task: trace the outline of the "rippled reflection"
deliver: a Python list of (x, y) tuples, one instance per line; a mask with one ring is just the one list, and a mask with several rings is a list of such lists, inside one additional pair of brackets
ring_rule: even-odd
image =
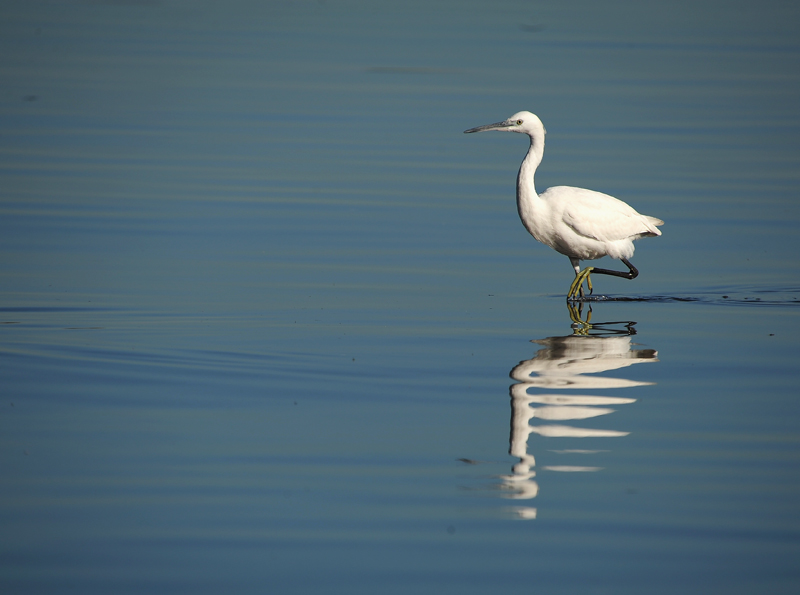
[[(553, 390), (566, 391), (600, 389), (618, 389), (645, 386), (653, 383), (595, 375), (602, 372), (621, 369), (635, 364), (657, 362), (657, 352), (652, 349), (638, 349), (632, 339), (636, 333), (633, 322), (592, 323), (582, 319), (580, 311), (570, 306), (573, 333), (569, 335), (533, 340), (540, 348), (532, 358), (521, 362), (511, 370), (510, 376), (518, 382), (510, 386), (511, 406), (510, 439), (509, 453), (520, 460), (512, 466), (511, 474), (500, 476), (504, 498), (523, 501), (535, 499), (540, 489), (536, 478), (536, 463), (528, 443), (531, 434), (549, 438), (613, 438), (625, 436), (630, 433), (611, 427), (611, 419), (595, 420), (614, 412), (616, 407), (634, 402), (631, 397), (543, 392)], [(582, 464), (547, 466), (541, 469), (556, 472), (598, 472), (602, 467)], [(536, 519), (537, 509), (529, 505), (510, 508), (514, 516), (521, 519)], [(555, 452), (580, 456), (587, 456), (600, 451), (566, 448)], [(583, 420), (592, 420), (589, 426), (572, 424)]]

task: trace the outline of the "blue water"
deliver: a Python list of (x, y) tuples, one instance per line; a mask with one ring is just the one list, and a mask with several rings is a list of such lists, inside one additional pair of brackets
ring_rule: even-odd
[[(800, 10), (790, 3), (411, 2), (396, 4), (321, 2), (10, 2), (0, 8), (0, 590), (10, 593), (457, 593), (526, 588), (548, 593), (795, 593), (800, 585), (800, 405), (797, 397), (800, 315), (798, 164), (800, 156)], [(515, 215), (514, 180), (527, 143), (517, 135), (461, 133), (524, 109), (539, 114), (549, 134), (537, 186), (576, 185), (607, 192), (664, 221), (663, 236), (637, 242), (636, 280), (596, 277), (598, 299), (571, 313), (563, 300), (573, 273), (567, 260), (529, 237)]]

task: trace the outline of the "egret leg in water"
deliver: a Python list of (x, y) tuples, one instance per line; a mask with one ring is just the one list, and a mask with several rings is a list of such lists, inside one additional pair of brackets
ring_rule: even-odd
[[(581, 188), (563, 186), (551, 187), (540, 195), (535, 191), (534, 175), (543, 158), (545, 129), (540, 119), (530, 112), (522, 111), (503, 121), (466, 130), (465, 134), (490, 130), (524, 133), (530, 138), (530, 147), (520, 167), (517, 180), (517, 202), (518, 212), (524, 226), (535, 239), (569, 258), (576, 275), (567, 294), (567, 300), (578, 300), (584, 296), (583, 283), (592, 292), (591, 273), (634, 279), (639, 272), (629, 261), (634, 252), (633, 241), (645, 237), (661, 236), (658, 226), (665, 224), (661, 219), (640, 214), (626, 203), (606, 194)], [(580, 270), (580, 261), (598, 259), (605, 256), (621, 260), (630, 269), (625, 272), (591, 267)]]

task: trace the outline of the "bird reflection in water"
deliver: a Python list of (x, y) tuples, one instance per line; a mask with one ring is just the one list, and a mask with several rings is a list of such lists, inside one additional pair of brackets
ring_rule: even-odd
[[(511, 406), (510, 443), (509, 454), (519, 459), (513, 466), (510, 474), (500, 476), (504, 498), (523, 501), (535, 499), (539, 491), (534, 454), (529, 453), (528, 441), (530, 434), (559, 439), (597, 438), (613, 438), (629, 435), (627, 431), (586, 427), (572, 424), (613, 413), (616, 406), (632, 403), (637, 399), (628, 397), (557, 393), (548, 392), (630, 388), (650, 385), (654, 383), (596, 375), (602, 372), (624, 368), (634, 364), (658, 361), (655, 349), (638, 349), (631, 339), (636, 334), (634, 322), (590, 323), (591, 311), (583, 321), (580, 310), (570, 306), (573, 334), (531, 341), (541, 346), (532, 359), (521, 361), (509, 374), (517, 383), (510, 386)], [(600, 471), (600, 467), (588, 465), (543, 466), (542, 470), (557, 472), (581, 472)], [(535, 519), (538, 512), (535, 507), (522, 505), (509, 509), (517, 519)], [(567, 448), (556, 452), (573, 455), (589, 455), (601, 451)]]

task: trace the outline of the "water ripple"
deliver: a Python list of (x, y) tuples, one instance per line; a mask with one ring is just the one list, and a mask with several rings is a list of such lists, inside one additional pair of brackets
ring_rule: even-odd
[(729, 288), (702, 291), (692, 295), (662, 295), (618, 296), (597, 295), (585, 296), (573, 301), (586, 303), (605, 302), (653, 302), (657, 303), (684, 302), (719, 305), (800, 306), (800, 289), (794, 288), (767, 289), (761, 288)]

